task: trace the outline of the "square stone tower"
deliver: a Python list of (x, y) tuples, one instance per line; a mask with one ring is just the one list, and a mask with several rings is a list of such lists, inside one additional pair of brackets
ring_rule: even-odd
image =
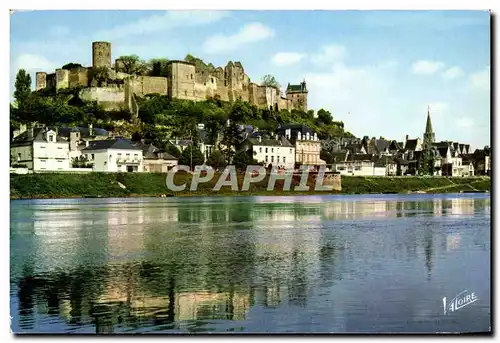
[(292, 85), (288, 84), (286, 92), (286, 98), (291, 100), (293, 109), (299, 110), (307, 112), (307, 99), (308, 91), (306, 87), (305, 79), (301, 84), (297, 85)]

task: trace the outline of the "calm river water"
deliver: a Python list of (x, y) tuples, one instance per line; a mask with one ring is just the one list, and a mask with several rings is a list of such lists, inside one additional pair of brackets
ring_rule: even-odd
[[(11, 200), (10, 267), (11, 329), (16, 333), (261, 332), (375, 332), (466, 332), (489, 331), (491, 320), (490, 295), (490, 199), (488, 195), (449, 194), (445, 195), (413, 195), (172, 198), (50, 200)], [(443, 296), (449, 302), (463, 290), (476, 295), (478, 301), (444, 315)]]

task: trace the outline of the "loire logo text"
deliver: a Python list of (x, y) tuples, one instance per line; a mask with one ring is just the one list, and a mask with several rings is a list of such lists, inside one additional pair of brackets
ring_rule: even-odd
[(454, 312), (462, 308), (475, 302), (479, 299), (475, 294), (474, 292), (470, 293), (466, 290), (464, 290), (455, 297), (448, 303), (447, 302), (447, 298), (443, 296), (443, 304), (444, 312), (445, 316), (446, 314)]

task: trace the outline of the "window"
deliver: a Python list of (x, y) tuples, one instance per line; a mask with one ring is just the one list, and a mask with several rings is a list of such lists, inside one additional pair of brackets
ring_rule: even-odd
[(130, 154), (128, 153), (126, 153), (126, 158), (129, 159), (130, 158)]
[(211, 81), (213, 85), (214, 82), (214, 79), (212, 77)]
[(49, 135), (49, 142), (53, 142), (54, 138), (54, 136), (53, 135)]
[(138, 157), (138, 154), (134, 154), (134, 157)]
[(274, 148), (271, 148), (271, 153), (274, 153)]
[(355, 166), (355, 168), (354, 169), (358, 171), (362, 169), (361, 168), (360, 166)]
[(39, 161), (41, 161), (41, 163), (45, 163), (46, 161), (47, 160), (43, 159)]
[(283, 159), (283, 163), (286, 163), (286, 157), (284, 155)]
[(94, 159), (94, 154), (91, 154), (91, 158)]
[(277, 157), (277, 163), (279, 163), (279, 161), (280, 157), (278, 155)]
[(271, 162), (274, 162), (274, 156), (271, 156)]
[(18, 153), (18, 161), (21, 160), (21, 153)]
[(266, 147), (265, 152), (268, 153), (268, 148), (267, 149)]
[(61, 147), (56, 148), (59, 150), (60, 150), (64, 149)]
[(40, 146), (40, 148), (45, 148), (45, 146)]
[(268, 156), (266, 154), (265, 158), (265, 162), (268, 162)]
[(193, 74), (191, 74), (191, 79), (193, 79)]
[(262, 147), (259, 147), (259, 152), (262, 153)]
[(290, 149), (290, 154), (292, 154), (292, 149)]
[(187, 90), (185, 90), (185, 96), (187, 96)]

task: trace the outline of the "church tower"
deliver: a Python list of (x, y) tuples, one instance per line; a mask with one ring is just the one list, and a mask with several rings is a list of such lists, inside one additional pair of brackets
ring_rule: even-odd
[(423, 145), (424, 149), (429, 149), (435, 141), (435, 134), (433, 131), (430, 115), (430, 110), (428, 106), (428, 112), (426, 126), (425, 132), (423, 138)]

